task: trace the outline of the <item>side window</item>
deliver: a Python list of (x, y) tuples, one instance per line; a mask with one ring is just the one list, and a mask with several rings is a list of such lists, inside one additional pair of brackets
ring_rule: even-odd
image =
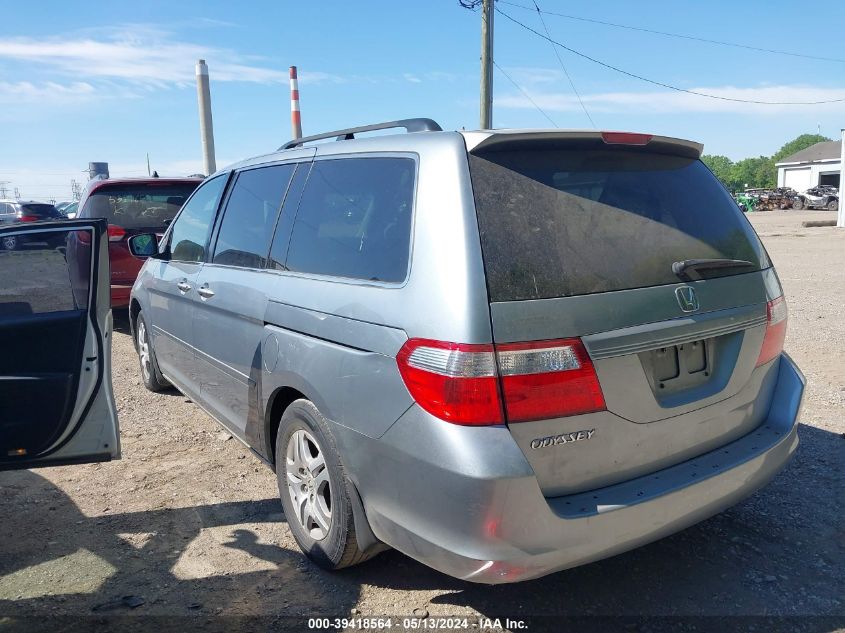
[(223, 174), (201, 185), (183, 208), (174, 223), (170, 233), (170, 252), (172, 260), (188, 262), (200, 262), (204, 260), (206, 247), (210, 230), (214, 220), (215, 214), (227, 180), (227, 175)]
[(281, 204), (295, 168), (294, 164), (286, 164), (247, 170), (239, 174), (227, 202), (217, 240), (212, 263), (241, 267), (261, 268), (270, 246), (273, 230)]
[(399, 282), (405, 279), (408, 265), (415, 173), (415, 160), (408, 158), (388, 158), (377, 157), (333, 159), (314, 162), (294, 223), (286, 265), (288, 270), (377, 281)]

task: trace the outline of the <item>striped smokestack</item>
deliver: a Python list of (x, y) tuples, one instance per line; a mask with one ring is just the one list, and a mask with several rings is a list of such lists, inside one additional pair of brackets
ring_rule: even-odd
[(291, 116), (292, 134), (294, 139), (298, 139), (302, 137), (301, 117), (299, 95), (297, 75), (297, 67), (292, 65), (289, 69), (291, 98)]

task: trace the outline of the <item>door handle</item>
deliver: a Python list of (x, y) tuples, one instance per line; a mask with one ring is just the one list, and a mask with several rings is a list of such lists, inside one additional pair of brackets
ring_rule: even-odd
[(181, 281), (177, 283), (177, 287), (183, 294), (188, 292), (191, 288), (191, 286), (184, 280)]
[(199, 288), (197, 292), (202, 298), (207, 299), (213, 297), (215, 293), (209, 288), (207, 284), (205, 284)]

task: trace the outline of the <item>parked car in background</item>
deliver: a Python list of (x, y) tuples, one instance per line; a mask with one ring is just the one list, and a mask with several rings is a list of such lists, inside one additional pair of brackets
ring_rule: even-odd
[[(131, 237), (130, 249), (148, 259), (133, 287), (129, 315), (144, 385), (155, 392), (174, 385), (275, 468), (287, 523), (304, 554), (330, 570), (362, 562), (388, 545), (445, 573), (474, 582), (497, 583), (525, 580), (616, 554), (675, 532), (719, 512), (765, 485), (794, 454), (804, 376), (782, 351), (788, 312), (779, 280), (762, 244), (730, 195), (700, 160), (701, 144), (645, 134), (514, 130), (446, 132), (426, 118), (331, 132), (290, 142), (278, 152), (240, 163), (210, 176), (189, 199), (160, 242), (153, 233)], [(361, 133), (394, 128), (414, 133), (355, 138)]]
[[(0, 200), (0, 225), (37, 222), (51, 220), (62, 220), (66, 218), (52, 204), (34, 201), (10, 200)], [(10, 234), (5, 236), (0, 241), (0, 248), (7, 250), (17, 250), (32, 239), (32, 235)]]
[(155, 177), (137, 179), (102, 178), (90, 180), (79, 202), (77, 218), (104, 218), (108, 220), (109, 254), (111, 265), (111, 307), (126, 307), (129, 302), (129, 293), (143, 262), (131, 256), (127, 247), (127, 238), (138, 233), (163, 234), (182, 205), (202, 180), (201, 178), (160, 178)]
[(74, 219), (76, 216), (78, 208), (78, 202), (71, 202), (61, 207), (61, 208), (57, 206), (57, 210), (64, 216), (68, 219)]
[(67, 207), (75, 203), (72, 201), (62, 201), (54, 204), (57, 210), (61, 212), (65, 215), (64, 210)]
[(816, 209), (837, 210), (839, 203), (839, 192), (838, 188), (830, 185), (822, 185), (809, 189), (801, 194), (797, 194), (794, 198), (792, 208), (796, 210), (807, 209)]

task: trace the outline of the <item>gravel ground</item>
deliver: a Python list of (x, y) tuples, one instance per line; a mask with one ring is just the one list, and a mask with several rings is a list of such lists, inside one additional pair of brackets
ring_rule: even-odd
[(765, 489), (717, 517), (633, 552), (522, 584), (492, 587), (473, 585), (446, 577), (396, 552), (387, 552), (366, 564), (331, 575), (304, 561), (285, 523), (278, 500), (275, 476), (193, 404), (177, 393), (155, 395), (143, 389), (125, 318), (118, 315), (113, 353), (114, 385), (122, 431), (123, 459), (114, 463), (0, 473), (0, 615), (38, 616), (107, 614), (312, 616), (443, 615), (525, 618), (544, 615), (701, 616), (773, 615), (801, 616), (788, 625), (809, 630), (832, 630), (845, 625), (845, 543), (843, 539), (843, 467), (845, 463), (845, 334), (842, 324), (845, 283), (845, 229), (800, 227), (802, 219), (831, 219), (830, 212), (768, 212), (750, 216), (776, 265), (788, 299), (790, 314), (786, 348), (808, 377), (797, 458)]

